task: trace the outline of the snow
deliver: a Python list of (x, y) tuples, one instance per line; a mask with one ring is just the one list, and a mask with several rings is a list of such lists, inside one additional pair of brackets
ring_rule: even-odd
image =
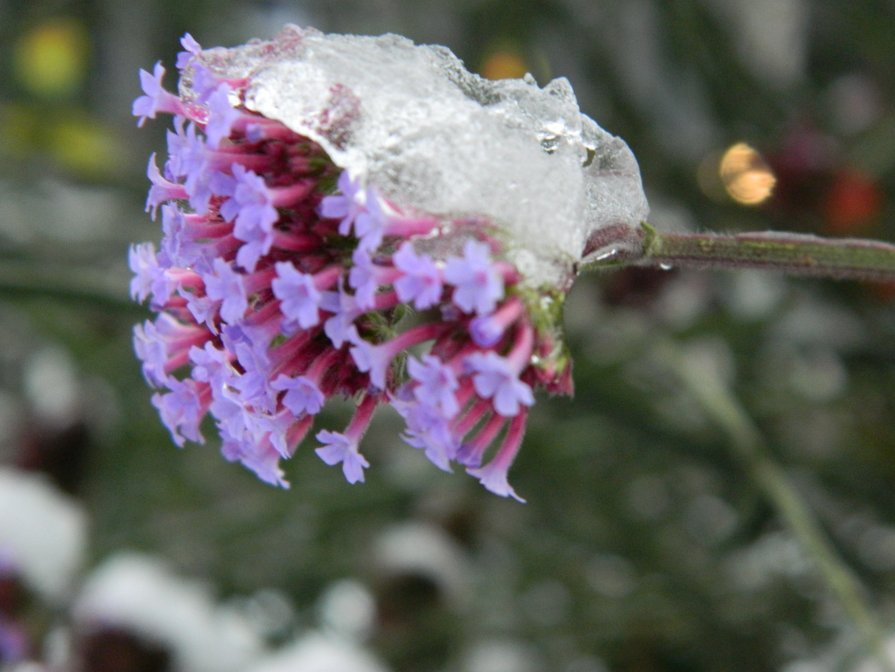
[(153, 557), (131, 552), (120, 552), (108, 558), (87, 577), (74, 605), (74, 619), (78, 628), (86, 631), (98, 627), (118, 627), (168, 647), (173, 654), (178, 669), (187, 672), (240, 672), (259, 656), (261, 649), (256, 633), (241, 615), (215, 603), (205, 584), (177, 576), (161, 561)]
[(87, 540), (87, 516), (75, 501), (57, 491), (48, 480), (39, 475), (23, 472), (8, 467), (0, 469), (0, 563), (10, 566), (13, 571), (18, 571), (29, 586), (44, 598), (55, 603), (65, 599), (84, 560)]
[[(399, 206), (414, 208), (443, 217), (482, 216), (497, 225), (511, 261), (520, 269), (528, 286), (556, 285), (568, 280), (591, 232), (622, 222), (636, 227), (648, 212), (637, 163), (628, 146), (580, 112), (569, 81), (557, 78), (542, 88), (531, 78), (489, 81), (467, 71), (460, 60), (443, 46), (418, 46), (400, 36), (329, 35), (289, 25), (270, 42), (255, 41), (234, 49), (215, 48), (202, 53), (198, 60), (218, 76), (232, 79), (249, 78), (244, 96), (246, 108), (276, 120), (319, 143), (336, 164), (375, 187)], [(181, 81), (181, 94), (188, 100), (195, 100), (189, 68)]]

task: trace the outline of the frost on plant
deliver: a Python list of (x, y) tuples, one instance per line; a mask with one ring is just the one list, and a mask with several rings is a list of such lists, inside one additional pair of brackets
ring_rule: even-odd
[(187, 35), (177, 65), (181, 77), (178, 96), (163, 88), (164, 67), (140, 73), (144, 93), (133, 105), (140, 124), (162, 112), (174, 116), (164, 167), (150, 158), (147, 209), (163, 228), (160, 250), (148, 242), (131, 248), (132, 297), (149, 303), (156, 317), (135, 328), (135, 347), (148, 382), (157, 390), (152, 400), (177, 444), (203, 441), (203, 418), (212, 417), (225, 458), (240, 462), (270, 483), (286, 486), (279, 461), (291, 457), (329, 397), (340, 396), (356, 400), (356, 413), (343, 431), (317, 430), (318, 456), (329, 465), (340, 465), (349, 482), (363, 481), (369, 463), (360, 443), (378, 405), (392, 405), (407, 423), (402, 438), (443, 470), (459, 464), (496, 494), (517, 497), (506, 476), (520, 445), (535, 389), (570, 394), (571, 371), (560, 333), (561, 306), (589, 237), (606, 226), (637, 226), (648, 212), (635, 159), (626, 145), (580, 113), (568, 82), (561, 78), (540, 89), (531, 78), (490, 82), (469, 72), (443, 47), (416, 46), (404, 38), (327, 35), (289, 25), (275, 39), (234, 48), (203, 50)]

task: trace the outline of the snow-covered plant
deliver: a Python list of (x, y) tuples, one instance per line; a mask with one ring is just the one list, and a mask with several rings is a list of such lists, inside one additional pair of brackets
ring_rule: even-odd
[(141, 124), (163, 112), (174, 116), (165, 162), (150, 158), (148, 212), (162, 220), (161, 248), (147, 242), (131, 248), (132, 297), (148, 302), (155, 316), (135, 328), (134, 342), (147, 381), (158, 390), (152, 400), (177, 444), (203, 441), (202, 419), (210, 415), (220, 435), (223, 456), (246, 466), (268, 483), (286, 486), (279, 460), (291, 457), (330, 397), (353, 398), (357, 408), (345, 430), (317, 429), (317, 455), (329, 465), (341, 464), (348, 482), (362, 481), (369, 463), (359, 446), (377, 407), (391, 405), (407, 422), (402, 438), (444, 471), (459, 464), (496, 494), (518, 498), (506, 476), (521, 445), (535, 390), (571, 394), (571, 368), (560, 331), (563, 299), (599, 232), (622, 228), (632, 240), (647, 210), (636, 161), (626, 145), (580, 113), (569, 83), (561, 78), (540, 89), (532, 78), (492, 82), (472, 74), (445, 48), (415, 45), (403, 38), (330, 35), (289, 26), (272, 40), (230, 49), (203, 49), (187, 34), (177, 61), (179, 94), (163, 88), (164, 66), (141, 72), (143, 92), (132, 107)]

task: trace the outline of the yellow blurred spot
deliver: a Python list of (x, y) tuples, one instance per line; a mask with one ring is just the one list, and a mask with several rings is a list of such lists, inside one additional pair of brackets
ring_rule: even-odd
[(121, 155), (120, 147), (106, 129), (87, 118), (68, 115), (46, 129), (52, 155), (64, 167), (76, 173), (98, 175), (111, 173), (118, 168), (118, 159)]
[(121, 161), (125, 153), (118, 138), (105, 127), (79, 110), (70, 107), (50, 111), (33, 106), (8, 105), (0, 107), (0, 160), (11, 158), (16, 161), (43, 162), (50, 158), (52, 164), (78, 175), (89, 177), (101, 177), (113, 174), (121, 168)]
[(39, 123), (39, 117), (31, 109), (18, 105), (11, 104), (0, 107), (0, 152), (12, 155), (18, 158), (27, 155), (31, 148), (33, 140), (38, 133)]
[(529, 69), (525, 61), (519, 54), (514, 51), (506, 50), (498, 50), (489, 55), (482, 64), (481, 73), (483, 77), (494, 80), (498, 79), (521, 78)]
[(745, 205), (758, 205), (770, 197), (776, 182), (776, 178), (768, 165), (756, 150), (747, 144), (742, 142), (733, 145), (726, 150), (721, 158), (719, 166), (719, 176), (728, 195), (736, 201)]
[(39, 25), (22, 35), (15, 44), (13, 56), (14, 73), (23, 86), (36, 95), (53, 98), (66, 96), (79, 89), (86, 73), (89, 50), (89, 39), (83, 26), (75, 20), (62, 18), (49, 21)]

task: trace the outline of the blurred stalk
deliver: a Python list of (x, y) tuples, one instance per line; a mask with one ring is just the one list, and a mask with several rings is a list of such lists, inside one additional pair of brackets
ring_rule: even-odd
[(802, 498), (782, 467), (773, 459), (760, 432), (718, 373), (690, 365), (685, 356), (671, 342), (665, 342), (655, 351), (663, 363), (669, 367), (710, 418), (727, 436), (730, 445), (738, 457), (748, 468), (753, 478), (804, 548), (814, 560), (824, 581), (839, 601), (847, 615), (853, 622), (885, 672), (895, 672), (895, 663), (886, 655), (883, 631), (867, 602), (862, 586), (830, 542), (817, 519)]
[(859, 239), (828, 239), (810, 235), (782, 232), (758, 232), (731, 234), (661, 232), (644, 221), (638, 230), (623, 226), (607, 227), (595, 233), (584, 254), (589, 259), (582, 270), (597, 270), (628, 265), (651, 266), (663, 268), (726, 269), (746, 268), (775, 270), (795, 275), (888, 282), (895, 282), (895, 245), (879, 241)]
[(36, 260), (23, 261), (19, 260), (0, 259), (0, 297), (6, 298), (21, 297), (33, 298), (40, 297), (69, 302), (78, 302), (106, 310), (131, 313), (144, 311), (127, 297), (126, 291), (127, 280), (118, 276), (110, 277), (110, 273), (105, 273), (82, 267), (66, 267)]

